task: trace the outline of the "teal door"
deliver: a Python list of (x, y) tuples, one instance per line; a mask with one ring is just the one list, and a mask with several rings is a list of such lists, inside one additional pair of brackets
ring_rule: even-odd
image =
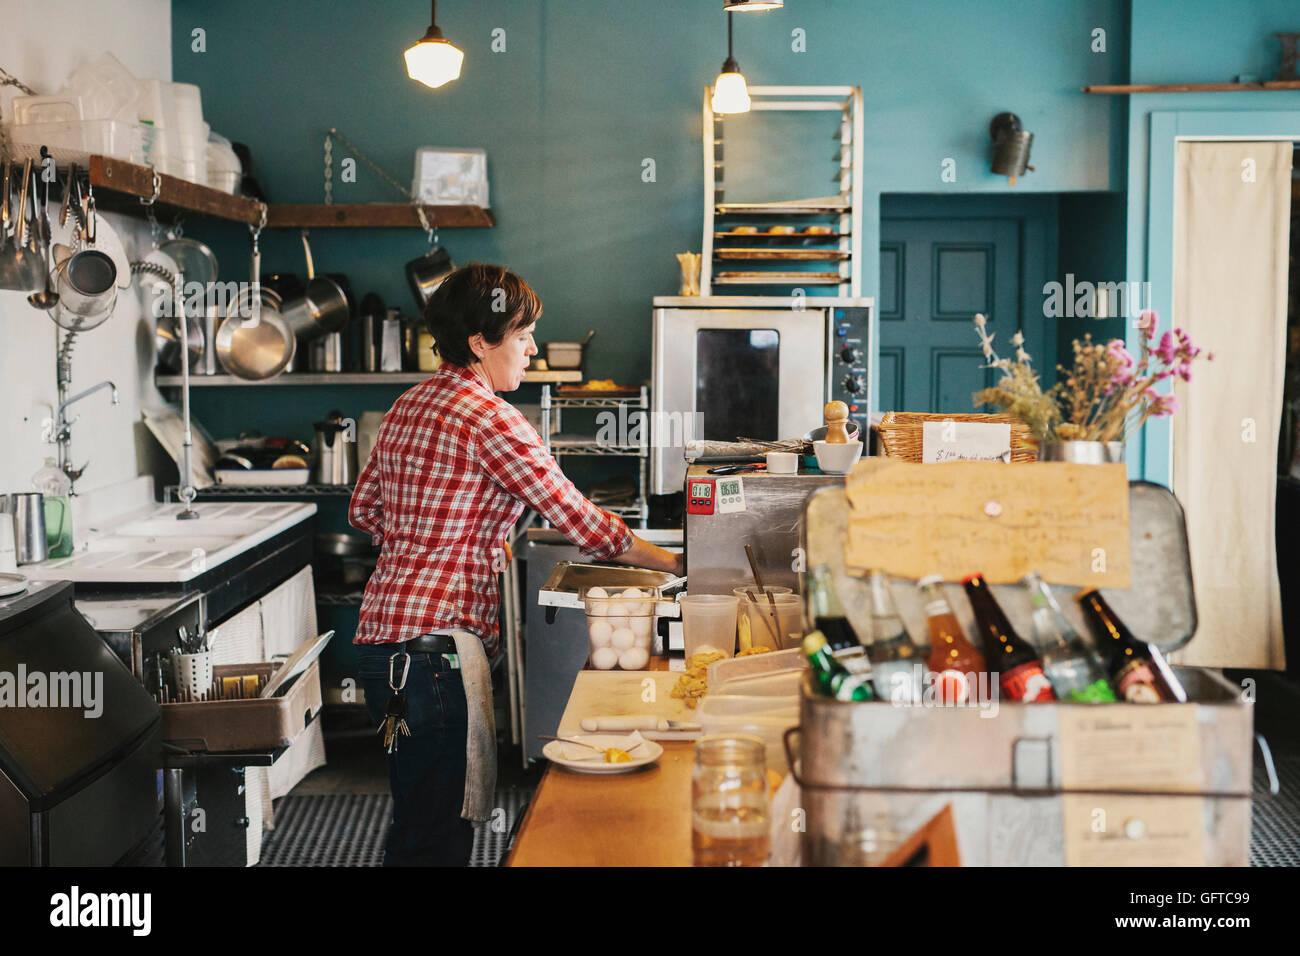
[(879, 311), (879, 354), (877, 368), (881, 411), (964, 413), (989, 410), (974, 407), (971, 395), (995, 381), (993, 371), (980, 367), (985, 363), (972, 321), (974, 314), (985, 313), (998, 355), (1012, 358), (1015, 348), (1009, 343), (1020, 324), (1020, 222), (1015, 219), (915, 219), (883, 218), (881, 224)]

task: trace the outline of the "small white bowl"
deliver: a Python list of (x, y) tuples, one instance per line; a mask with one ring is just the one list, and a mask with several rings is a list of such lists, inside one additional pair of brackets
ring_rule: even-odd
[(844, 444), (815, 441), (814, 446), (819, 469), (828, 474), (847, 474), (854, 464), (860, 459), (863, 447), (862, 443), (858, 441), (851, 441)]
[(798, 469), (798, 455), (786, 452), (770, 452), (766, 454), (767, 473), (781, 475), (797, 474)]

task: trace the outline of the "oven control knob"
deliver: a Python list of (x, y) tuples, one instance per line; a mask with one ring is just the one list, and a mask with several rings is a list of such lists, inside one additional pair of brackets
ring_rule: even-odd
[(860, 361), (861, 357), (861, 350), (847, 346), (840, 350), (840, 357), (844, 363), (852, 365)]
[(860, 377), (850, 375), (845, 377), (843, 384), (844, 390), (851, 394), (862, 391), (863, 387), (863, 383)]

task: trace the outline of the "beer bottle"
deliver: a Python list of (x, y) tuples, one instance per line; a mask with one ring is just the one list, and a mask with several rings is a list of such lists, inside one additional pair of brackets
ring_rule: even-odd
[(984, 657), (966, 638), (944, 592), (941, 575), (930, 575), (916, 582), (924, 603), (930, 637), (930, 653), (926, 662), (927, 670), (933, 673), (942, 701), (951, 704), (964, 704), (973, 700), (972, 678), (987, 669)]
[(1108, 682), (1106, 673), (1096, 655), (1063, 615), (1046, 582), (1035, 572), (1026, 577), (1024, 583), (1029, 592), (1032, 611), (1034, 641), (1041, 656), (1044, 670), (1058, 698), (1072, 702), (1114, 702), (1115, 696)]
[(840, 700), (869, 701), (873, 699), (870, 683), (865, 675), (851, 673), (831, 655), (825, 636), (819, 631), (815, 630), (804, 637), (802, 645), (803, 652), (809, 663), (814, 687), (823, 696), (832, 697)]
[(993, 597), (983, 576), (977, 573), (962, 580), (975, 615), (976, 626), (984, 645), (986, 657), (990, 670), (998, 669), (1001, 694), (1009, 700), (1029, 702), (1055, 700), (1056, 696), (1044, 671), (1043, 664), (1034, 649), (1014, 631), (1002, 610)]
[(861, 647), (861, 642), (850, 624), (835, 589), (830, 565), (820, 564), (807, 571), (806, 588), (806, 597), (812, 628), (822, 631), (832, 652)]
[(920, 703), (922, 699), (923, 661), (920, 649), (914, 644), (897, 610), (889, 585), (888, 577), (883, 571), (875, 570), (870, 573), (872, 634), (866, 652), (872, 666), (874, 688), (877, 698), (896, 703)]
[(1138, 640), (1117, 616), (1095, 588), (1079, 594), (1076, 598), (1093, 632), (1098, 646), (1106, 662), (1110, 678), (1120, 698), (1130, 703), (1187, 702), (1186, 691), (1165, 663), (1156, 646)]

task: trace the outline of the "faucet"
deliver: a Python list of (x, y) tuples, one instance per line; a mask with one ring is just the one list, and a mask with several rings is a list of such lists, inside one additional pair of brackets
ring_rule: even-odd
[(77, 419), (67, 420), (66, 410), (75, 403), (105, 388), (111, 389), (112, 404), (116, 406), (119, 402), (118, 389), (112, 381), (104, 380), (74, 396), (65, 400), (58, 406), (55, 419), (55, 440), (58, 446), (58, 467), (67, 475), (71, 482), (77, 481), (85, 470), (86, 463), (79, 469), (72, 468), (70, 460), (70, 448), (71, 426)]

